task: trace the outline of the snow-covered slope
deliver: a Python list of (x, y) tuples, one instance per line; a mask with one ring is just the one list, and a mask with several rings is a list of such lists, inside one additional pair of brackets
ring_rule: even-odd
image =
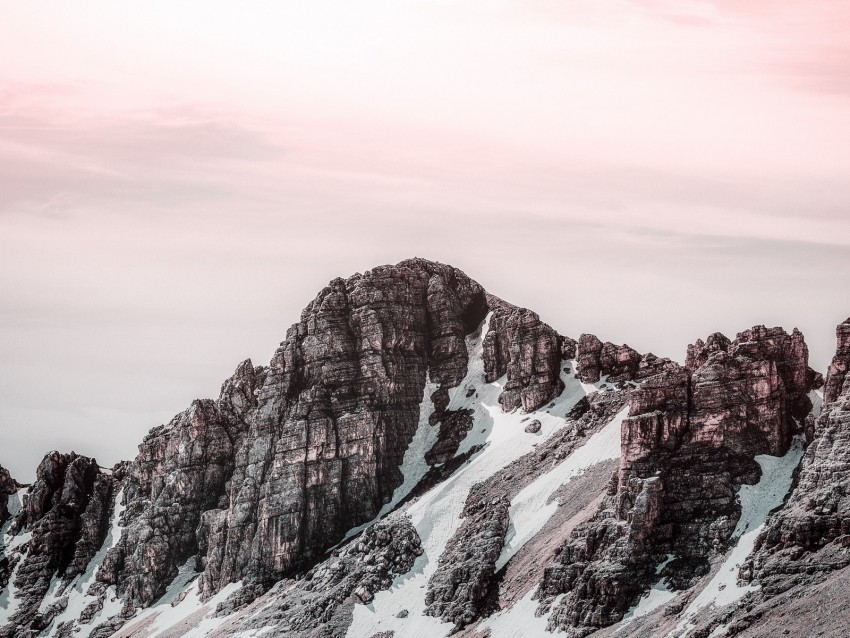
[[(354, 619), (347, 635), (355, 637), (390, 631), (413, 638), (446, 635), (452, 631), (453, 625), (424, 614), (427, 585), (438, 564), (438, 560), (460, 522), (460, 514), (472, 486), (491, 477), (497, 472), (528, 453), (565, 425), (564, 417), (587, 392), (580, 382), (564, 373), (564, 390), (554, 402), (544, 409), (528, 415), (520, 411), (503, 413), (498, 402), (505, 379), (501, 378), (490, 384), (485, 382), (481, 352), (482, 333), (468, 341), (470, 356), (469, 372), (463, 382), (451, 392), (450, 410), (472, 410), (475, 416), (472, 429), (458, 448), (459, 455), (478, 445), (483, 448), (445, 482), (434, 487), (405, 509), (422, 541), (424, 552), (409, 573), (397, 579), (389, 590), (378, 593), (369, 605), (355, 607)], [(594, 436), (586, 445), (589, 449), (584, 455), (575, 453), (580, 460), (563, 471), (551, 470), (557, 477), (545, 485), (552, 487), (544, 497), (582, 468), (598, 460), (615, 457), (619, 454), (619, 428), (617, 423), (612, 427)], [(523, 428), (530, 415), (541, 423), (538, 433), (529, 433)], [(525, 510), (514, 510), (512, 519), (526, 533), (527, 518), (515, 518)], [(506, 553), (514, 553), (523, 542), (521, 537), (505, 548)], [(525, 496), (517, 500), (517, 508), (526, 500), (535, 497)], [(408, 615), (398, 616), (405, 609)], [(545, 486), (535, 491), (545, 492)]]
[[(817, 480), (818, 453), (840, 468), (841, 448), (819, 438), (827, 418), (835, 430), (844, 423), (820, 392), (820, 376), (808, 368), (802, 335), (758, 326), (731, 340), (717, 333), (690, 346), (686, 366), (584, 335), (576, 341), (559, 335), (534, 314), (496, 299), (454, 269), (420, 259), (331, 283), (307, 309), (267, 368), (243, 362), (216, 401), (199, 402), (145, 439), (137, 459), (106, 471), (86, 456), (49, 454), (31, 487), (4, 487), (8, 517), (0, 530), (0, 638), (210, 638), (276, 636), (299, 638), (438, 638), (534, 638), (548, 635), (693, 638), (730, 636), (744, 628), (747, 610), (777, 594), (759, 579), (764, 533), (781, 514), (801, 462)], [(829, 532), (830, 562), (818, 562), (818, 570), (843, 569), (844, 537)], [(790, 542), (777, 532), (771, 543)]]

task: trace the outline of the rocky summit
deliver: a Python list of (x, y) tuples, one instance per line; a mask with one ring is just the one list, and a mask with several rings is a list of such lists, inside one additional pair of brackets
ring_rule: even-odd
[(718, 333), (694, 340), (681, 363), (588, 335), (563, 336), (532, 311), (505, 302), (453, 267), (418, 258), (331, 281), (306, 307), (266, 366), (244, 360), (223, 384), (218, 398), (199, 400), (142, 439), (137, 457), (106, 469), (80, 451), (46, 453), (32, 485), (22, 485), (0, 466), (0, 638), (263, 636), (383, 638), (585, 636), (704, 638), (781, 635), (850, 636), (850, 318), (838, 326), (836, 354), (824, 376), (810, 367), (805, 337), (797, 330), (753, 326), (731, 337)]

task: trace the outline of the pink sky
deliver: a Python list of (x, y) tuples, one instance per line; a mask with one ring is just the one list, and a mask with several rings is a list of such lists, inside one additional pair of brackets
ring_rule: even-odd
[(505, 299), (533, 308), (565, 335), (585, 332), (682, 360), (686, 344), (717, 329), (732, 334), (757, 322), (804, 330), (817, 368), (825, 368), (834, 347), (834, 325), (850, 314), (850, 5), (842, 1), (549, 1), (313, 2), (3, 3), (0, 48), (0, 462), (26, 480), (45, 451), (56, 447), (94, 455), (104, 464), (133, 456), (140, 437), (200, 396), (216, 396), (219, 384), (244, 357), (265, 364), (300, 310), (330, 278), (416, 255), (453, 263)]

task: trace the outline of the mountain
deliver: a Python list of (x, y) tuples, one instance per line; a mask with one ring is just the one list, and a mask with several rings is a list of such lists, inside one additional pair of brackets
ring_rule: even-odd
[(33, 485), (21, 486), (0, 467), (0, 637), (49, 636), (67, 638), (218, 636), (370, 637), (653, 636), (850, 635), (850, 343), (850, 319), (838, 327), (838, 350), (825, 378), (810, 368), (803, 334), (756, 325), (731, 339), (719, 333), (694, 341), (683, 364), (582, 334), (576, 340), (559, 334), (534, 313), (496, 298), (459, 270), (420, 258), (331, 281), (304, 310), (266, 367), (241, 362), (214, 400), (200, 400), (143, 438), (136, 458), (107, 469), (81, 454), (51, 452), (40, 462)]

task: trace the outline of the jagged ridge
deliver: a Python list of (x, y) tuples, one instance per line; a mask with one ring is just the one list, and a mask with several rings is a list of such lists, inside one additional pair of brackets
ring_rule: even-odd
[[(242, 586), (217, 609), (223, 617), (282, 593), (280, 584), (292, 582), (276, 615), (224, 626), (256, 629), (268, 621), (307, 634), (320, 630), (343, 636), (353, 607), (413, 568), (419, 536), (406, 530), (408, 549), (388, 549), (386, 532), (373, 525), (338, 554), (341, 567), (331, 570), (325, 552), (392, 502), (404, 510), (402, 465), (423, 422), (435, 431), (421, 461), (431, 466), (409, 499), (462, 471), (489, 443), (466, 445), (478, 424), (474, 409), (449, 407), (472, 366), (467, 341), (488, 317), (481, 339), (481, 383), (498, 386), (501, 411), (544, 415), (565, 391), (565, 379), (594, 394), (575, 403), (558, 437), (546, 432), (545, 444), (469, 490), (461, 524), (429, 582), (426, 613), (463, 628), (498, 610), (501, 598), (519, 587), (515, 570), (494, 567), (509, 534), (511, 499), (548, 473), (547, 456), (555, 466), (613, 418), (614, 408), (628, 401), (630, 416), (623, 421), (619, 471), (582, 500), (584, 511), (601, 498), (595, 515), (570, 519), (568, 536), (540, 559), (538, 596), (550, 627), (580, 637), (619, 621), (657, 577), (656, 565), (677, 591), (693, 587), (730, 545), (740, 510), (736, 491), (760, 478), (756, 454), (782, 455), (804, 431), (811, 443), (789, 505), (771, 520), (742, 576), (765, 583), (762, 599), (789, 590), (787, 575), (812, 570), (800, 551), (817, 553), (850, 533), (844, 500), (841, 443), (846, 438), (850, 320), (838, 328), (839, 348), (826, 380), (824, 411), (815, 429), (810, 395), (823, 381), (809, 366), (802, 334), (758, 326), (730, 340), (718, 333), (689, 347), (685, 366), (587, 335), (574, 340), (559, 334), (532, 312), (504, 303), (455, 268), (417, 258), (333, 281), (306, 308), (266, 368), (244, 361), (224, 384), (218, 400), (201, 400), (144, 438), (137, 459), (106, 471), (85, 456), (49, 454), (17, 513), (8, 507), (20, 488), (0, 467), (0, 516), (9, 546), (0, 564), (0, 585), (15, 589), (17, 610), (0, 632), (4, 636), (71, 635), (79, 625), (67, 620), (68, 584), (79, 581), (99, 550), (104, 554), (80, 622), (100, 623), (90, 635), (108, 636), (162, 596), (184, 570), (198, 569), (198, 596), (216, 601), (238, 581)], [(400, 561), (377, 580), (355, 558), (362, 554), (364, 561)], [(332, 587), (333, 595), (318, 598), (302, 581)], [(850, 564), (843, 554), (829, 556), (830, 571)], [(525, 429), (530, 437), (541, 431), (537, 419)], [(362, 541), (378, 553), (351, 551)], [(106, 548), (110, 528), (122, 531)], [(524, 588), (535, 579), (527, 573), (520, 578)], [(512, 562), (528, 561), (521, 549)]]

